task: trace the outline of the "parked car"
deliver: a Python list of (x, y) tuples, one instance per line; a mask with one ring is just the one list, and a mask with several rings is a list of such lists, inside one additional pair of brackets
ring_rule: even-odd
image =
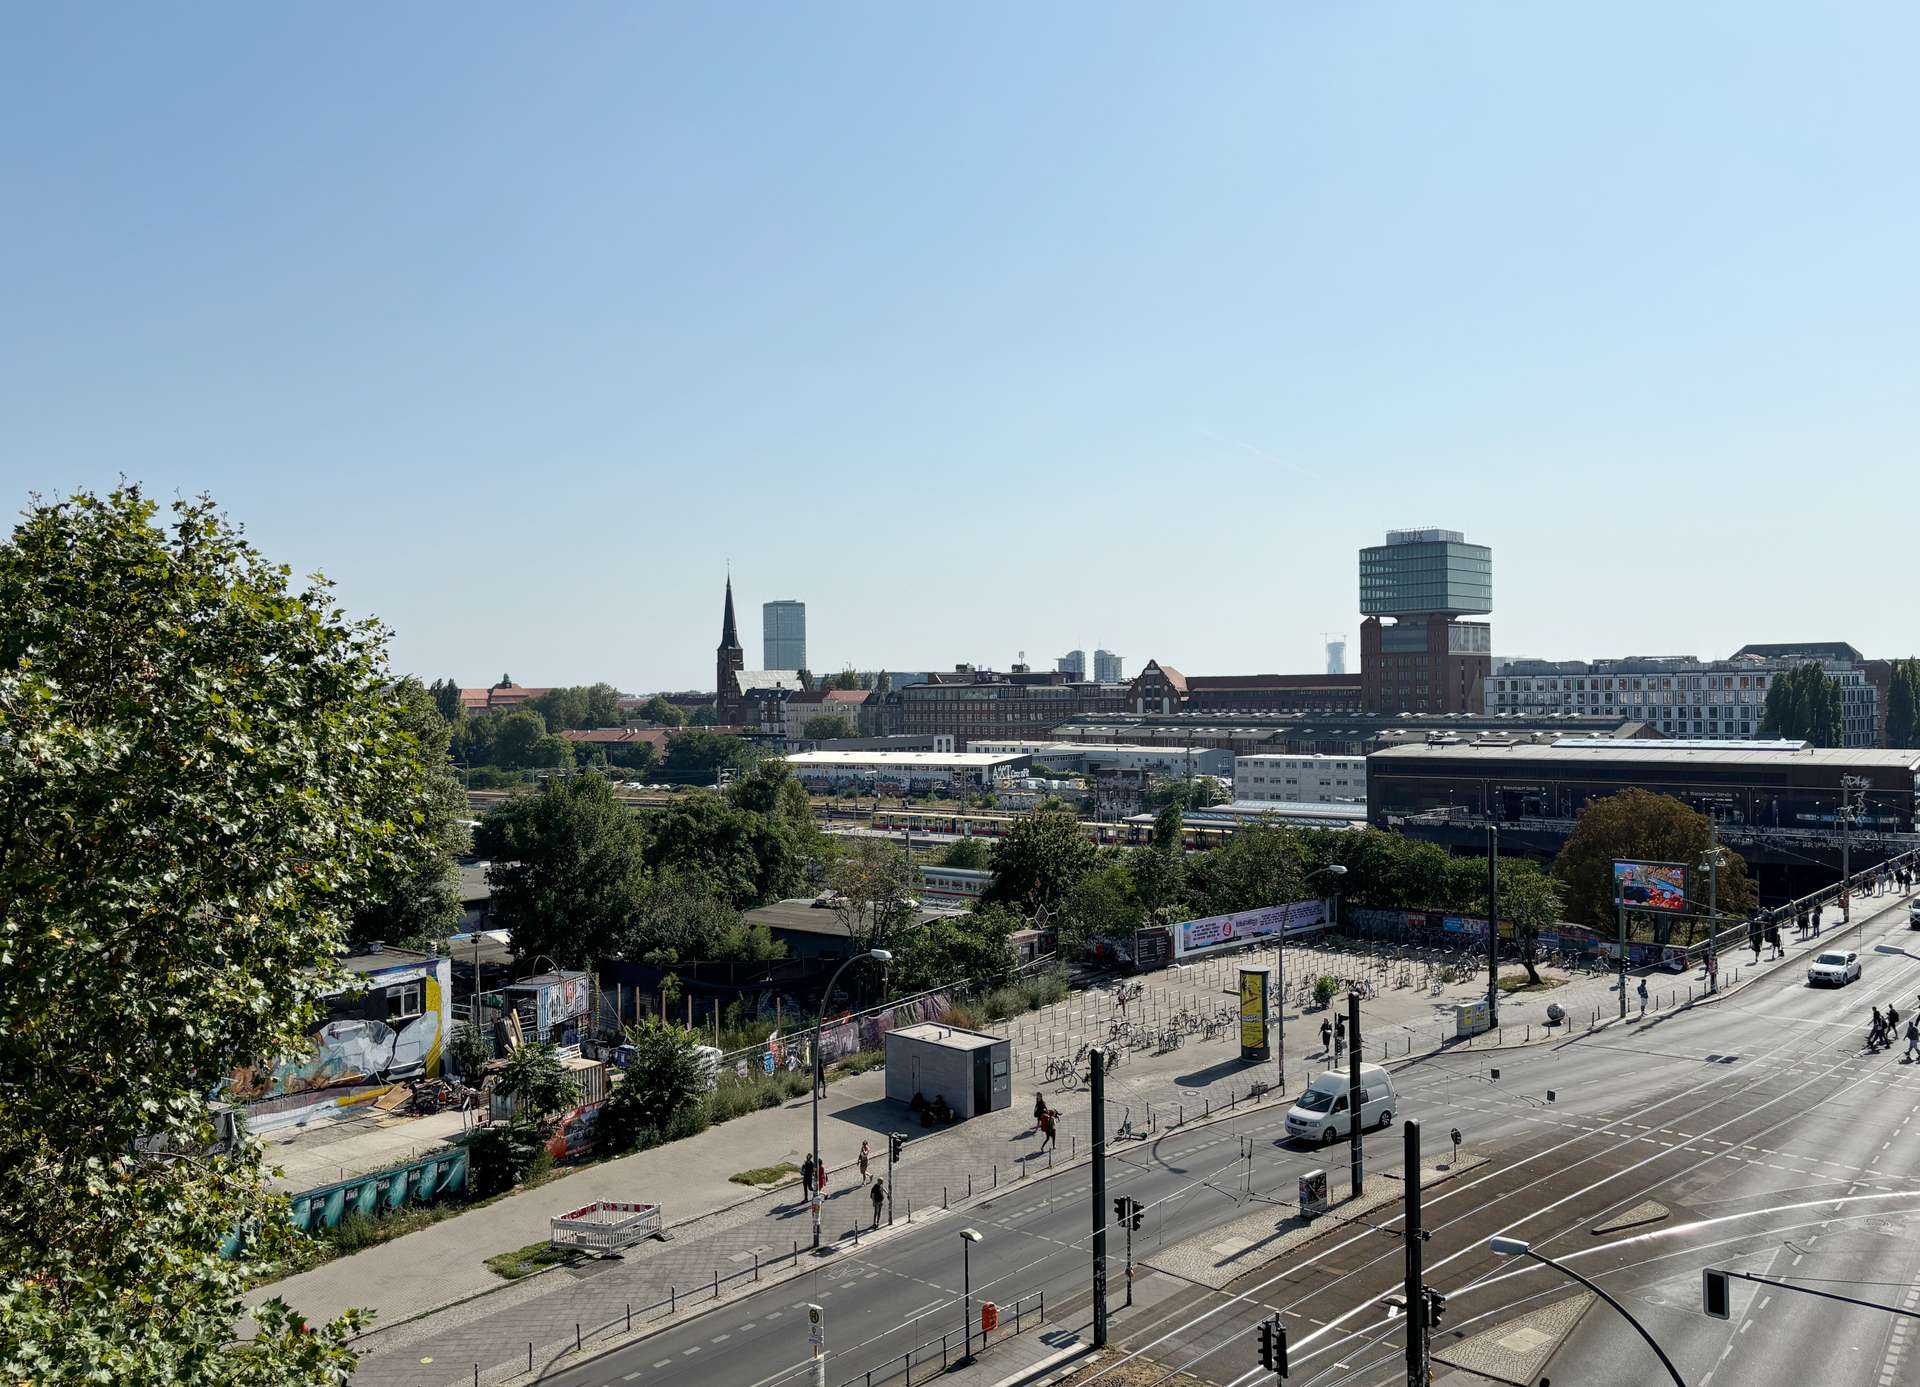
[(1808, 986), (1813, 987), (1830, 985), (1842, 986), (1861, 977), (1861, 967), (1858, 952), (1850, 950), (1825, 952), (1817, 956), (1808, 969)]

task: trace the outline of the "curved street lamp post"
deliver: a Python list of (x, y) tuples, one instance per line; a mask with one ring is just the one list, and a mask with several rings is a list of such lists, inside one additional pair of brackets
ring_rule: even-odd
[(821, 1172), (819, 1109), (821, 1092), (824, 1086), (824, 1069), (821, 1053), (821, 1039), (825, 1013), (841, 974), (855, 962), (870, 959), (885, 964), (892, 960), (891, 952), (884, 949), (872, 949), (844, 960), (831, 976), (822, 996), (813, 1033), (811, 1074), (812, 1152), (814, 1175), (810, 1199), (812, 1207), (812, 1247), (817, 1252), (821, 1244)]

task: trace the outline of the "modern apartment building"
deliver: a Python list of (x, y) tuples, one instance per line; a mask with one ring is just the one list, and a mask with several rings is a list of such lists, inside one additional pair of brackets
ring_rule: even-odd
[(1264, 801), (1299, 803), (1366, 803), (1366, 757), (1360, 756), (1253, 754), (1236, 756), (1233, 763), (1235, 802)]
[(1118, 683), (1122, 681), (1123, 657), (1104, 649), (1097, 649), (1094, 653), (1093, 677), (1096, 682), (1104, 684)]
[(1086, 652), (1082, 649), (1074, 649), (1056, 660), (1056, 671), (1068, 675), (1077, 680), (1086, 679), (1087, 667)]
[(1807, 662), (1818, 663), (1841, 686), (1843, 747), (1870, 747), (1878, 744), (1879, 694), (1856, 650), (1850, 659), (1829, 647), (1828, 658), (1740, 656), (1724, 661), (1704, 662), (1692, 657), (1635, 657), (1587, 662), (1512, 661), (1503, 673), (1487, 679), (1484, 712), (1495, 714), (1601, 713), (1644, 723), (1673, 738), (1746, 739), (1758, 736), (1771, 680)]

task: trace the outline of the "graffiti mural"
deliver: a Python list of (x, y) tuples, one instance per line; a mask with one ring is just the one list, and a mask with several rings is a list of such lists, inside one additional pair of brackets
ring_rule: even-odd
[[(338, 994), (328, 999), (329, 1019), (312, 1033), (307, 1051), (272, 1065), (242, 1066), (229, 1075), (222, 1097), (255, 1104), (310, 1094), (323, 1099), (362, 1087), (439, 1074), (447, 995), (440, 968), (418, 968), (390, 975), (372, 975), (363, 991)], [(417, 1007), (418, 1015), (393, 1014)], [(392, 1021), (375, 1018), (391, 1014)]]

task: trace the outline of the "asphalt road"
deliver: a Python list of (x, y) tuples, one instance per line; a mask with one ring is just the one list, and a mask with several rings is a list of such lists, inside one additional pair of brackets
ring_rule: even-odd
[[(1736, 1282), (1731, 1321), (1708, 1320), (1700, 1309), (1701, 1268), (1711, 1265), (1795, 1280), (1797, 1285), (1910, 1309), (1920, 1308), (1920, 1130), (1920, 1064), (1905, 1064), (1899, 1047), (1872, 1055), (1863, 1050), (1867, 1007), (1895, 1000), (1907, 1015), (1920, 995), (1920, 937), (1906, 930), (1905, 905), (1883, 897), (1882, 910), (1847, 941), (1865, 956), (1863, 981), (1843, 990), (1810, 991), (1799, 968), (1765, 980), (1720, 1003), (1543, 1050), (1429, 1061), (1403, 1073), (1407, 1112), (1433, 1131), (1457, 1124), (1496, 1159), (1487, 1167), (1427, 1193), (1426, 1282), (1449, 1298), (1433, 1347), (1443, 1358), (1470, 1337), (1580, 1289), (1554, 1269), (1487, 1253), (1489, 1236), (1516, 1237), (1600, 1283), (1650, 1330), (1688, 1384), (1806, 1384), (1877, 1387), (1920, 1380), (1910, 1321), (1785, 1290)], [(1124, 1326), (1122, 1342), (1161, 1363), (1222, 1385), (1252, 1379), (1256, 1322), (1278, 1311), (1289, 1328), (1293, 1387), (1404, 1382), (1404, 1327), (1381, 1303), (1402, 1290), (1404, 1249), (1397, 1238), (1361, 1231), (1316, 1243), (1305, 1255), (1216, 1292), (1188, 1291)], [(1627, 1323), (1602, 1304), (1589, 1312), (1549, 1365), (1555, 1386), (1669, 1381), (1657, 1358)], [(1595, 1234), (1652, 1200), (1667, 1210), (1656, 1222)]]
[[(1812, 992), (1793, 968), (1715, 1004), (1544, 1048), (1434, 1058), (1398, 1072), (1402, 1114), (1422, 1120), (1430, 1158), (1453, 1126), (1491, 1163), (1427, 1192), (1427, 1282), (1450, 1296), (1435, 1352), (1577, 1290), (1551, 1269), (1494, 1257), (1484, 1246), (1494, 1232), (1521, 1238), (1604, 1284), (1655, 1332), (1691, 1385), (1802, 1383), (1879, 1387), (1920, 1379), (1905, 1320), (1737, 1281), (1732, 1321), (1709, 1321), (1699, 1311), (1700, 1268), (1708, 1264), (1805, 1279), (1801, 1284), (1887, 1303), (1920, 1302), (1920, 1129), (1920, 1066), (1862, 1050), (1868, 1003), (1920, 1001), (1920, 934), (1908, 935), (1904, 904), (1891, 899), (1847, 941), (1866, 957), (1864, 980), (1844, 990)], [(893, 1380), (903, 1353), (946, 1335), (960, 1352), (963, 1226), (983, 1234), (969, 1255), (973, 1298), (1007, 1303), (1044, 1291), (1051, 1321), (1085, 1311), (1089, 1282), (1090, 1174), (1076, 1168), (825, 1259), (811, 1272), (548, 1379), (565, 1387), (714, 1383), (759, 1387), (807, 1381), (806, 1303), (825, 1309), (830, 1387), (855, 1379)], [(1288, 1387), (1402, 1381), (1403, 1333), (1380, 1299), (1399, 1290), (1403, 1251), (1395, 1236), (1359, 1229), (1334, 1235), (1220, 1292), (1159, 1284), (1153, 1303), (1114, 1318), (1115, 1342), (1223, 1386), (1254, 1380), (1256, 1321), (1280, 1311), (1289, 1327), (1294, 1368)], [(1269, 1109), (1128, 1148), (1109, 1163), (1107, 1198), (1126, 1194), (1152, 1205), (1135, 1245), (1139, 1256), (1246, 1214), (1248, 1180), (1261, 1197), (1290, 1199), (1301, 1171), (1330, 1164), (1336, 1193), (1345, 1185), (1345, 1151), (1303, 1151), (1276, 1141), (1282, 1113)], [(1661, 1382), (1665, 1374), (1631, 1329), (1602, 1305), (1587, 1315), (1551, 1365), (1554, 1384)], [(1653, 1199), (1669, 1211), (1659, 1222), (1599, 1236), (1589, 1230)], [(1398, 1130), (1368, 1137), (1369, 1169), (1398, 1169), (1403, 1138)], [(1122, 1235), (1110, 1232), (1112, 1303), (1123, 1299)]]

